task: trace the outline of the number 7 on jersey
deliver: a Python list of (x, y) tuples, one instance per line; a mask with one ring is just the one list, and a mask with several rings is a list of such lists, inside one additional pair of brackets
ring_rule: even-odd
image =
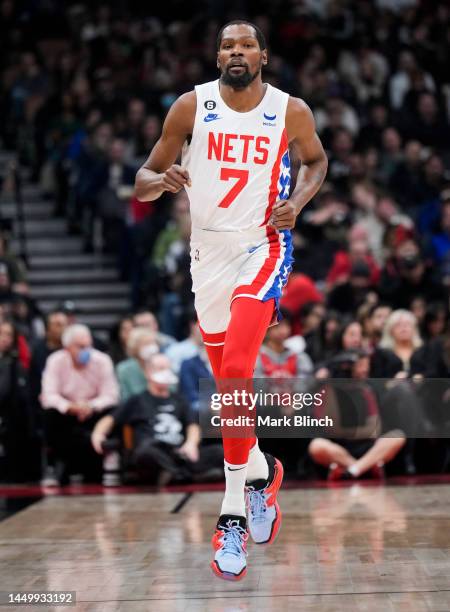
[(221, 168), (220, 175), (220, 180), (225, 181), (232, 179), (237, 179), (237, 181), (226, 194), (217, 206), (223, 208), (228, 208), (247, 184), (249, 176), (249, 171), (240, 169), (230, 168)]

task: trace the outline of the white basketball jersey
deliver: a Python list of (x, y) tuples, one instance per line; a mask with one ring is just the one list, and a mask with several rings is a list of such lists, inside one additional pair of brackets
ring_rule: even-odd
[(290, 180), (290, 165), (285, 122), (288, 94), (268, 84), (263, 98), (256, 108), (248, 112), (236, 112), (224, 103), (219, 90), (219, 80), (195, 86), (197, 101), (195, 121), (191, 141), (183, 146), (182, 164), (189, 172), (193, 186), (186, 188), (190, 201), (192, 224), (194, 228), (216, 231), (234, 231), (243, 232), (266, 225), (275, 201), (289, 198)]

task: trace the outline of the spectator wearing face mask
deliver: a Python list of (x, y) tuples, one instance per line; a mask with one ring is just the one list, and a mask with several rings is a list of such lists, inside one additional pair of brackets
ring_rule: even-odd
[(116, 374), (119, 384), (121, 401), (125, 402), (131, 397), (143, 392), (147, 387), (147, 380), (145, 374), (145, 365), (152, 356), (160, 352), (159, 346), (156, 340), (156, 333), (143, 328), (133, 328), (130, 333), (127, 342), (127, 350), (129, 358), (119, 363), (116, 367)]
[(105, 441), (115, 426), (131, 425), (133, 432), (133, 445), (132, 458), (142, 478), (151, 482), (167, 483), (170, 479), (203, 479), (210, 475), (211, 468), (222, 468), (221, 445), (210, 445), (205, 447), (201, 446), (201, 432), (195, 416), (181, 396), (171, 390), (179, 380), (172, 370), (169, 359), (165, 355), (159, 354), (150, 358), (145, 367), (145, 373), (147, 380), (147, 389), (140, 394), (132, 397), (118, 408), (98, 422), (91, 436), (92, 444), (97, 453), (102, 454)]
[(79, 323), (66, 328), (62, 336), (63, 349), (57, 351), (48, 357), (42, 380), (41, 404), (45, 411), (46, 438), (47, 446), (52, 449), (56, 459), (62, 461), (67, 476), (80, 473), (97, 480), (101, 474), (101, 465), (90, 444), (90, 435), (96, 422), (105, 411), (117, 405), (119, 398), (119, 390), (114, 374), (113, 364), (109, 356), (92, 348), (92, 338), (89, 328)]

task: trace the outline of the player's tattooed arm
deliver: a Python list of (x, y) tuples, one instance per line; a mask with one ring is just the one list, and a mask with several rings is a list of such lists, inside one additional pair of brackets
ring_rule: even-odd
[(164, 123), (161, 135), (143, 166), (137, 172), (135, 184), (135, 193), (138, 200), (143, 201), (154, 201), (165, 191), (176, 193), (182, 189), (186, 184), (190, 185), (190, 178), (187, 170), (175, 163), (180, 154), (184, 142), (192, 133), (195, 118), (196, 106), (196, 96), (194, 91), (182, 95), (170, 108)]
[(297, 215), (318, 191), (326, 176), (328, 161), (324, 150), (316, 132), (314, 119), (311, 110), (302, 100), (290, 97), (286, 114), (286, 127), (289, 141), (293, 147), (301, 162), (301, 166), (298, 176), (296, 185), (289, 200), (278, 202), (274, 205), (272, 217), (270, 223), (278, 229), (292, 229), (295, 225)]

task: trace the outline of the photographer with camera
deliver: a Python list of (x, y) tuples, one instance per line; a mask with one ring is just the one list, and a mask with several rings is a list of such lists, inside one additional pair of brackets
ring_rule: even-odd
[(395, 245), (393, 255), (387, 263), (382, 273), (379, 290), (382, 300), (390, 304), (394, 308), (409, 308), (414, 298), (421, 295), (427, 302), (446, 301), (446, 291), (443, 284), (435, 277), (432, 269), (423, 258), (419, 245), (415, 240), (408, 238)]

